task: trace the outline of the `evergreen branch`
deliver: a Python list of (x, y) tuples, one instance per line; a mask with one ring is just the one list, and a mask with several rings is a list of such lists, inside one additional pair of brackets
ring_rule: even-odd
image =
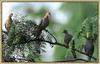
[[(50, 44), (57, 45), (67, 48), (66, 45), (59, 43), (53, 43), (49, 41), (40, 39), (35, 39), (33, 40), (29, 40), (32, 41), (37, 41), (38, 40), (39, 41), (46, 42)], [(92, 56), (89, 56), (83, 52), (75, 48), (72, 48), (72, 50), (76, 51), (87, 56), (92, 58), (92, 59), (96, 60), (98, 59)]]

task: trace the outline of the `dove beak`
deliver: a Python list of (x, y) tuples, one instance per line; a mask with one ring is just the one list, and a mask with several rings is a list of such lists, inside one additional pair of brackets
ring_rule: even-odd
[(89, 34), (91, 33), (87, 32), (86, 37), (89, 38)]
[(44, 16), (44, 18), (46, 18), (51, 15), (50, 12), (47, 12)]

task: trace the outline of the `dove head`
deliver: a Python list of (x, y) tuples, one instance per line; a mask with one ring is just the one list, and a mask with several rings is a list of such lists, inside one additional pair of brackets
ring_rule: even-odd
[(90, 32), (86, 32), (86, 37), (87, 39), (91, 39), (92, 37), (92, 36)]
[(52, 14), (49, 12), (47, 12), (44, 16), (44, 18), (46, 18)]
[(12, 17), (13, 15), (13, 13), (9, 13), (11, 14), (8, 16)]
[(64, 30), (63, 33), (68, 33), (67, 30)]

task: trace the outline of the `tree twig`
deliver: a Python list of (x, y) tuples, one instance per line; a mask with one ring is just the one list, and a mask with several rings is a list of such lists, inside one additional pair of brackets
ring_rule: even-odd
[[(52, 43), (52, 42), (40, 39), (36, 39), (32, 40), (29, 41), (33, 41), (38, 41), (36, 40), (46, 42), (50, 44), (62, 46), (66, 48), (67, 48), (64, 44), (58, 43)], [(92, 59), (97, 60), (95, 57), (91, 56), (89, 56), (83, 52), (75, 48), (73, 49), (72, 47), (72, 50), (74, 50), (80, 53), (92, 58)]]
[(58, 43), (53, 43), (49, 41), (41, 39), (33, 39), (35, 40), (30, 40), (29, 42), (33, 41), (37, 41), (37, 40), (41, 42), (42, 40), (42, 42), (46, 42), (50, 44), (62, 46), (66, 48), (67, 48), (66, 45)]
[(76, 49), (72, 49), (80, 53), (92, 58), (92, 59), (96, 60), (98, 59), (92, 56), (89, 56), (83, 52), (78, 50), (79, 49), (74, 48)]
[(87, 60), (83, 59), (69, 59), (71, 60), (67, 60), (57, 61), (55, 62), (74, 62), (79, 60), (82, 61), (89, 62)]
[(74, 58), (76, 59), (77, 57), (75, 50), (72, 49), (75, 49), (75, 43), (73, 39), (71, 51)]
[(56, 42), (54, 43), (57, 43), (57, 38), (56, 40), (55, 36), (53, 36), (46, 28), (45, 31), (49, 33), (55, 40)]
[[(48, 33), (52, 36), (53, 36), (56, 41), (56, 43), (51, 42), (46, 40), (40, 39), (36, 39), (28, 41), (29, 42), (34, 41), (38, 41), (36, 40), (46, 42), (50, 44), (57, 45), (67, 48), (66, 45), (62, 44), (57, 42), (56, 38), (47, 30)], [(72, 50), (74, 50), (80, 53), (92, 58), (92, 59), (97, 60), (97, 58), (94, 58), (96, 57), (86, 55), (85, 53), (75, 48), (72, 48)], [(3, 33), (8, 34), (4, 31), (1, 32), (5, 32)], [(12, 44), (15, 45), (17, 44)], [(25, 43), (24, 42), (24, 44), (25, 44)]]

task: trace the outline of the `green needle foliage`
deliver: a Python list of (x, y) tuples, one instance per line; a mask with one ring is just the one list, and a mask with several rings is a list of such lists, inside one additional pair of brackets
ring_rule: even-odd
[[(18, 19), (16, 20), (14, 19), (12, 24), (11, 25), (10, 30), (8, 34), (7, 36), (7, 34), (3, 34), (3, 37), (6, 35), (7, 38), (4, 38), (3, 43), (3, 44), (3, 48), (5, 52), (2, 52), (4, 53), (3, 56), (6, 57), (8, 56), (11, 57), (14, 55), (15, 52), (17, 56), (17, 52), (18, 53), (23, 57), (19, 59), (23, 59), (22, 58), (26, 59), (26, 61), (33, 62), (42, 60), (40, 59), (41, 53), (46, 52), (44, 49), (46, 44), (45, 42), (39, 41), (40, 40), (34, 41), (35, 38), (37, 38), (33, 35), (35, 34), (34, 30), (37, 26), (34, 21), (30, 20), (25, 20), (25, 18), (23, 19)], [(42, 33), (39, 37), (40, 39), (44, 39), (52, 42), (52, 38), (46, 31), (42, 31)], [(6, 47), (4, 47), (5, 46), (9, 47), (8, 48), (7, 50)], [(5, 51), (9, 50), (9, 52), (7, 52)], [(4, 40), (7, 39), (7, 41)], [(43, 36), (46, 35), (48, 36)], [(5, 61), (5, 58), (4, 59)]]

